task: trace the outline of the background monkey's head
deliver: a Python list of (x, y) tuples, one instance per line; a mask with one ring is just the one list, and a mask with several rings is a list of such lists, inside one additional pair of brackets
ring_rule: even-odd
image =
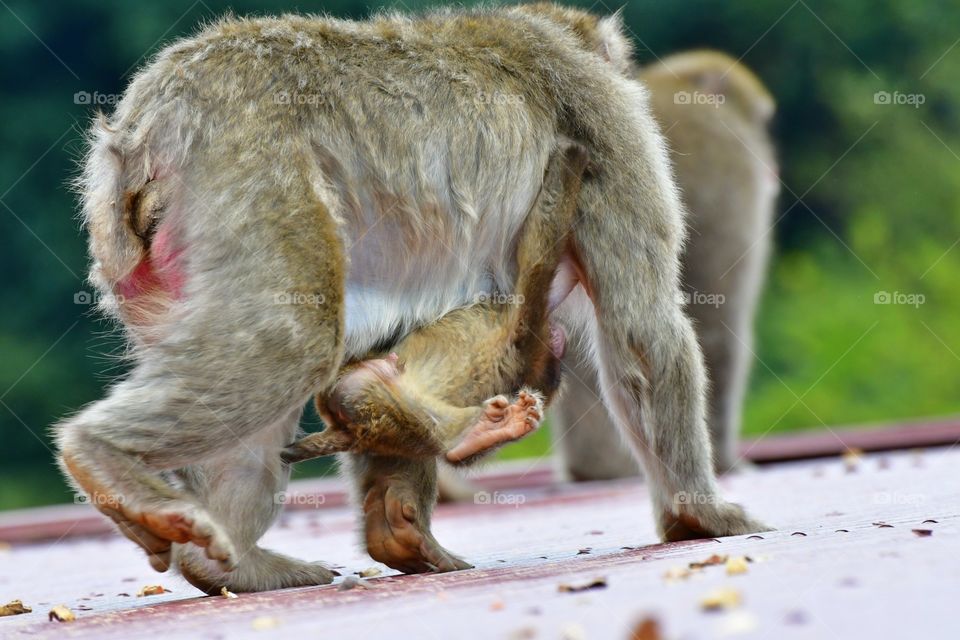
[(634, 68), (632, 43), (624, 32), (625, 28), (619, 11), (609, 16), (600, 17), (579, 9), (544, 2), (524, 5), (517, 7), (521, 11), (528, 14), (544, 17), (569, 29), (584, 43), (585, 48), (596, 53), (609, 62), (621, 73), (630, 74)]
[(775, 111), (775, 101), (758, 77), (749, 69), (727, 54), (710, 50), (696, 50), (666, 57), (656, 63), (644, 67), (641, 78), (648, 85), (658, 87), (673, 87), (675, 91), (699, 92), (703, 94), (723, 96), (723, 104), (732, 108), (749, 120), (764, 125), (768, 124)]

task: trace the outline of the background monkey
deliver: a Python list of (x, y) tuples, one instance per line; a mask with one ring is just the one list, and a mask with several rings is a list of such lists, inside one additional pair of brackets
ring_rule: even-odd
[[(451, 464), (468, 462), (500, 445), (524, 436), (539, 426), (542, 409), (559, 387), (564, 341), (562, 330), (551, 326), (546, 316), (577, 283), (570, 279), (562, 290), (550, 289), (567, 247), (588, 154), (578, 144), (563, 145), (551, 155), (540, 192), (518, 235), (516, 292), (507, 302), (483, 302), (450, 312), (438, 321), (412, 333), (390, 349), (390, 355), (373, 356), (345, 368), (331, 392), (318, 395), (316, 403), (327, 427), (324, 431), (307, 436), (285, 450), (283, 456), (288, 463), (345, 451), (408, 457), (445, 457)], [(513, 404), (505, 397), (502, 393), (516, 395)]]
[[(289, 473), (279, 451), (292, 441), (305, 401), (332, 385), (343, 363), (445, 315), (487, 291), (512, 290), (511, 249), (543, 179), (548, 156), (559, 140), (571, 137), (588, 149), (595, 170), (581, 188), (570, 250), (582, 283), (559, 308), (570, 329), (584, 331), (592, 342), (606, 404), (647, 471), (658, 531), (663, 539), (740, 534), (764, 528), (738, 506), (723, 501), (712, 472), (705, 419), (703, 362), (692, 327), (678, 302), (682, 212), (659, 131), (648, 112), (645, 89), (625, 75), (631, 49), (616, 19), (519, 7), (437, 12), (418, 17), (382, 16), (364, 23), (307, 17), (225, 19), (167, 47), (137, 74), (109, 119), (95, 124), (80, 184), (93, 261), (91, 279), (105, 294), (128, 290), (132, 298), (101, 297), (132, 335), (134, 369), (106, 395), (56, 427), (61, 466), (161, 571), (175, 563), (193, 584), (247, 591), (326, 583), (334, 576), (327, 567), (264, 550), (256, 543), (277, 516)], [(412, 572), (436, 568), (425, 551), (435, 491), (436, 462), (357, 454), (347, 464), (364, 507), (364, 529), (382, 531), (382, 546), (368, 551), (377, 559)], [(153, 182), (164, 203), (149, 222), (133, 219), (128, 197)], [(496, 92), (513, 94), (514, 100), (484, 100)], [(150, 299), (149, 314), (137, 313), (139, 299)]]
[[(709, 374), (708, 419), (717, 471), (724, 472), (738, 464), (737, 446), (743, 402), (751, 358), (752, 327), (772, 242), (770, 227), (778, 189), (777, 162), (767, 128), (776, 107), (773, 98), (753, 72), (726, 54), (710, 51), (694, 51), (673, 55), (643, 69), (638, 76), (650, 88), (652, 109), (668, 140), (678, 183), (690, 214), (687, 221), (691, 229), (683, 254), (683, 277), (688, 313), (693, 317)], [(596, 377), (580, 360), (580, 353), (570, 353), (563, 363), (569, 370), (565, 392), (553, 411), (553, 433), (568, 473), (575, 479), (604, 479), (635, 475), (640, 470), (635, 460), (626, 453), (599, 399)]]

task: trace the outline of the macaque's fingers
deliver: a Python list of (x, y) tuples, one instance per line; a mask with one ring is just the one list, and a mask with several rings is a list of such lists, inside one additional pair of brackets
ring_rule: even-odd
[(542, 401), (538, 394), (522, 389), (514, 403), (504, 405), (501, 395), (487, 401), (484, 406), (484, 410), (476, 424), (468, 430), (463, 439), (446, 453), (446, 460), (452, 463), (462, 463), (504, 444), (522, 438), (538, 428), (542, 417)]
[(324, 431), (308, 435), (284, 449), (281, 453), (281, 459), (286, 463), (291, 464), (323, 456), (349, 451), (356, 441), (351, 433), (341, 430), (328, 427)]

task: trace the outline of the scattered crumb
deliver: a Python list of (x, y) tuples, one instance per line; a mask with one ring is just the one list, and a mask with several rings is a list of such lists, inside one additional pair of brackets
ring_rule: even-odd
[(879, 528), (895, 528), (891, 525), (885, 522), (881, 521), (872, 523), (874, 527), (875, 526)]
[(496, 598), (489, 606), (490, 611), (500, 611), (505, 608), (505, 604), (502, 599)]
[(525, 612), (528, 615), (534, 616), (538, 616), (542, 615), (542, 608), (534, 606), (527, 609)]
[(723, 564), (727, 561), (727, 555), (721, 555), (713, 554), (705, 560), (700, 562), (693, 562), (689, 563), (689, 568), (694, 570), (716, 565)]
[(136, 582), (137, 580), (137, 578), (131, 577), (127, 577), (120, 580), (123, 582)]
[(511, 640), (531, 640), (537, 636), (537, 628), (530, 626), (517, 629), (510, 633), (509, 638)]
[(754, 614), (744, 611), (735, 611), (729, 613), (722, 618), (718, 625), (717, 632), (719, 636), (724, 637), (742, 635), (750, 633), (756, 630), (759, 626), (759, 620)]
[(258, 617), (253, 620), (251, 625), (253, 630), (258, 631), (264, 631), (274, 629), (280, 626), (280, 622), (276, 617)]
[(930, 529), (912, 529), (912, 532), (919, 537), (928, 537), (932, 535), (933, 531)]
[(928, 520), (924, 520), (921, 524), (930, 524), (928, 523), (937, 524), (938, 522), (939, 521), (932, 519), (926, 519)]
[(834, 531), (836, 532), (834, 533), (849, 533), (849, 530), (845, 529), (839, 529)]
[(149, 585), (141, 588), (139, 592), (137, 593), (137, 597), (143, 597), (148, 596), (161, 595), (165, 593), (170, 593), (171, 591), (165, 588), (161, 585)]
[(797, 531), (798, 532), (795, 532), (791, 533), (791, 537), (792, 536), (806, 537), (807, 535), (806, 533)]
[(658, 619), (650, 617), (645, 617), (638, 621), (631, 633), (630, 640), (662, 640), (663, 637)]
[(729, 576), (747, 573), (748, 569), (748, 558), (743, 556), (729, 557), (725, 564), (726, 572)]
[(670, 582), (688, 579), (693, 573), (688, 567), (673, 567), (664, 574), (664, 579)]
[(356, 575), (349, 575), (340, 584), (337, 591), (344, 591), (351, 590), (356, 588), (367, 589), (371, 588), (369, 583)]
[(586, 633), (584, 629), (581, 625), (575, 623), (571, 623), (564, 626), (561, 630), (561, 636), (562, 640), (586, 640)]
[(0, 607), (0, 617), (16, 615), (27, 613), (31, 613), (32, 609), (26, 606), (19, 600), (14, 600)]
[(377, 567), (369, 567), (356, 573), (362, 578), (366, 578), (378, 576), (382, 573), (381, 569)]
[(701, 606), (704, 610), (711, 611), (717, 611), (739, 607), (742, 603), (742, 598), (741, 594), (738, 590), (728, 587), (722, 587), (710, 592), (701, 601)]
[(12, 549), (12, 545), (9, 543), (4, 541), (0, 541), (0, 553), (3, 553), (8, 552)]
[(785, 624), (792, 625), (803, 625), (807, 623), (809, 616), (805, 611), (799, 610), (794, 610), (787, 613), (784, 619)]
[(129, 593), (123, 592), (117, 594), (118, 597), (131, 597)]
[(593, 536), (602, 535), (605, 533), (601, 530), (591, 530), (589, 533), (589, 535), (595, 535)]
[(49, 621), (68, 622), (73, 621), (77, 618), (74, 613), (64, 605), (57, 605), (50, 610), (48, 614)]
[(753, 534), (755, 535), (751, 535), (746, 538), (748, 540), (763, 540), (764, 538), (765, 537), (759, 535)]
[(591, 547), (587, 547), (578, 550), (577, 555), (581, 555), (590, 554), (592, 550), (592, 548)]
[(558, 587), (558, 592), (579, 592), (596, 589), (602, 589), (607, 587), (607, 579), (604, 577), (598, 577), (584, 583), (572, 584), (561, 583)]
[(843, 463), (847, 472), (850, 473), (856, 471), (863, 456), (863, 450), (856, 448), (848, 448), (846, 452), (842, 456)]
[(235, 599), (239, 597), (236, 594), (230, 591), (223, 585), (220, 592), (221, 596), (228, 599)]

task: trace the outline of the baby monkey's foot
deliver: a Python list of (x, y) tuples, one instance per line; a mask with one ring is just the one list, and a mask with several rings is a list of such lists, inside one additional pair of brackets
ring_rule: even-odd
[(444, 572), (473, 568), (470, 564), (448, 552), (434, 538), (418, 505), (416, 494), (406, 485), (391, 478), (382, 478), (368, 492), (363, 503), (365, 541), (368, 552), (372, 558), (394, 569), (407, 573)]
[(446, 453), (446, 459), (452, 463), (461, 463), (503, 444), (522, 438), (539, 427), (543, 409), (542, 400), (539, 395), (523, 389), (512, 404), (503, 396), (496, 396), (485, 403), (483, 412), (475, 425), (470, 427), (463, 439)]

